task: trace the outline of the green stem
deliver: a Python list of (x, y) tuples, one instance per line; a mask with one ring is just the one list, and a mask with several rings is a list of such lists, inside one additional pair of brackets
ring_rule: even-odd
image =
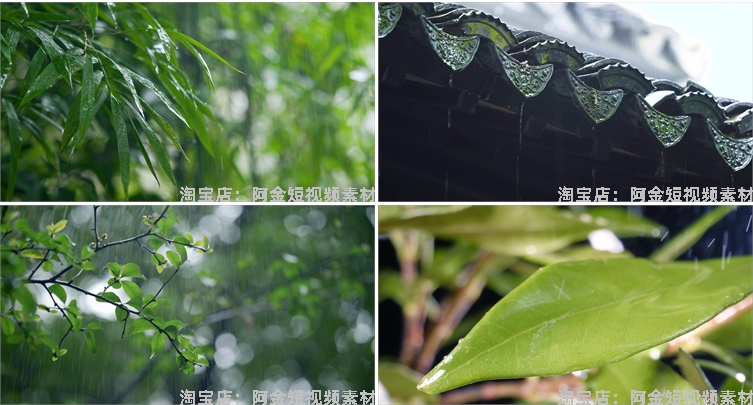
[(735, 206), (720, 206), (707, 213), (682, 231), (661, 247), (650, 256), (650, 259), (659, 262), (668, 262), (676, 259), (696, 243), (704, 234), (707, 230), (736, 208)]

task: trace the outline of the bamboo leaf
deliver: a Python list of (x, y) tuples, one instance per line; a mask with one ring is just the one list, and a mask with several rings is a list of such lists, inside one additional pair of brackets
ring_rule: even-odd
[(208, 85), (210, 92), (214, 91), (215, 86), (213, 80), (210, 69), (201, 55), (191, 43), (180, 37), (177, 39), (186, 46), (189, 50), (199, 62), (203, 69)]
[(548, 266), (538, 271), (496, 304), (447, 357), (423, 378), (419, 389), (431, 393), (438, 393), (482, 380), (556, 375), (598, 367), (621, 360), (671, 340), (700, 326), (753, 291), (753, 280), (750, 276), (753, 257), (745, 256), (723, 260), (717, 259), (695, 262), (658, 263), (642, 259), (592, 260), (560, 263)]
[(40, 39), (42, 48), (51, 59), (54, 66), (59, 74), (66, 78), (69, 85), (72, 85), (72, 73), (68, 63), (65, 57), (64, 51), (55, 42), (52, 36), (45, 30), (38, 28), (29, 26), (28, 28)]
[(169, 33), (175, 35), (179, 40), (183, 40), (195, 46), (201, 50), (205, 52), (230, 68), (239, 73), (246, 74), (231, 65), (224, 59), (214, 52), (199, 42), (192, 38), (180, 32), (174, 30), (170, 30)]
[(3, 98), (2, 103), (3, 109), (5, 112), (8, 124), (8, 135), (10, 140), (11, 152), (9, 167), (9, 176), (6, 191), (5, 199), (10, 200), (14, 191), (18, 173), (18, 167), (22, 145), (21, 126), (13, 104), (7, 98)]
[(135, 72), (134, 72), (127, 68), (123, 67), (123, 68), (128, 74), (150, 90), (161, 100), (170, 111), (174, 114), (185, 124), (190, 127), (186, 121), (186, 120), (175, 107), (168, 97), (150, 80)]
[(90, 25), (92, 32), (94, 31), (98, 17), (98, 2), (90, 2), (86, 3), (85, 10), (85, 14), (88, 21)]
[(28, 91), (34, 81), (39, 75), (39, 73), (46, 59), (46, 54), (40, 47), (34, 55), (31, 60), (23, 81), (20, 93), (19, 94), (23, 95), (27, 94)]
[[(93, 65), (91, 55), (86, 55), (86, 61), (82, 70), (82, 87), (80, 91), (81, 97), (79, 106), (80, 110), (79, 115), (79, 124), (76, 133), (76, 141), (74, 141), (74, 148), (84, 139), (93, 115), (94, 101), (96, 85), (94, 81), (94, 76)], [(71, 154), (73, 151), (72, 147)]]
[(146, 103), (141, 103), (147, 110), (151, 117), (155, 120), (186, 160), (190, 161), (186, 155), (180, 143), (177, 135), (170, 124), (161, 116), (150, 106)]
[(127, 200), (129, 191), (130, 177), (130, 148), (129, 148), (127, 132), (120, 103), (116, 99), (114, 95), (111, 95), (111, 100), (112, 124), (115, 130), (117, 147), (118, 148), (121, 177), (121, 181), (124, 189), (124, 193)]
[(7, 40), (4, 36), (4, 39), (6, 43), (8, 48), (8, 54), (6, 57), (2, 58), (0, 70), (0, 89), (2, 89), (9, 73), (12, 65), (13, 59), (18, 41), (20, 36), (20, 31), (12, 26), (6, 31)]
[(139, 122), (145, 133), (150, 145), (158, 160), (158, 162), (173, 184), (176, 184), (168, 156), (164, 147), (151, 127), (142, 116), (138, 114), (138, 112), (132, 104), (124, 100), (127, 106), (135, 113), (137, 121)]

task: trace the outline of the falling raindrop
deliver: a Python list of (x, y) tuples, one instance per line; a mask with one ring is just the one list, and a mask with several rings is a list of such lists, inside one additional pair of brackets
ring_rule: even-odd
[(452, 87), (453, 85), (453, 77), (452, 73), (449, 77), (449, 86)]
[(519, 201), (520, 199), (519, 180), (519, 162), (520, 158), (519, 154), (516, 158), (516, 196)]
[(444, 194), (445, 200), (447, 200), (448, 191), (449, 177), (449, 170), (446, 171), (445, 183), (445, 187)]
[(523, 119), (524, 107), (525, 103), (524, 100), (521, 104), (519, 122), (519, 150), (522, 150), (522, 145), (523, 125)]
[(661, 172), (661, 179), (664, 180), (665, 178), (665, 173), (664, 154), (662, 149), (661, 154), (661, 164), (660, 168)]
[(447, 128), (449, 129), (451, 126), (451, 109), (448, 109), (447, 118)]

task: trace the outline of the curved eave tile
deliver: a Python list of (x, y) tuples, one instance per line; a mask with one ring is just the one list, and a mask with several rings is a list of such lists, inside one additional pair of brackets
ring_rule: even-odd
[(602, 91), (589, 86), (577, 77), (572, 71), (567, 70), (568, 84), (571, 90), (572, 98), (574, 103), (579, 110), (597, 124), (605, 121), (614, 115), (622, 100), (624, 94), (622, 90), (616, 90)]
[(440, 23), (436, 23), (433, 19), (429, 18), (438, 28), (455, 27), (463, 32), (464, 35), (477, 35), (485, 37), (489, 39), (500, 47), (501, 49), (506, 50), (518, 43), (513, 33), (503, 21), (489, 14), (479, 11), (473, 10), (464, 13), (454, 19)]
[(641, 110), (641, 119), (646, 126), (665, 148), (675, 145), (682, 139), (690, 124), (691, 118), (687, 116), (673, 116), (665, 114), (653, 108), (644, 98), (636, 94), (634, 96)]
[(402, 16), (403, 8), (400, 4), (396, 3), (384, 5), (380, 4), (378, 9), (379, 11), (378, 38), (386, 37), (395, 27)]
[(485, 47), (485, 52), (479, 53), (479, 59), (484, 66), (499, 75), (504, 77), (526, 98), (530, 98), (534, 97), (543, 91), (551, 78), (554, 70), (553, 65), (548, 64), (540, 66), (530, 66), (526, 63), (520, 62), (510, 56), (493, 43), (487, 43)]
[(443, 62), (455, 71), (461, 71), (470, 64), (473, 59), (481, 41), (477, 35), (469, 36), (454, 36), (443, 31), (432, 23), (424, 16), (420, 16), (421, 22), (430, 44), (436, 53)]
[(727, 164), (735, 171), (741, 170), (748, 166), (753, 158), (753, 138), (743, 139), (731, 139), (718, 130), (711, 122), (706, 121), (706, 129), (713, 138), (715, 146), (717, 150)]

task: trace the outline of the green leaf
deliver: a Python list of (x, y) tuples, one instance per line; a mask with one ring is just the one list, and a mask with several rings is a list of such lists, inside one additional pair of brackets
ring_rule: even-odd
[(57, 351), (57, 355), (58, 357), (62, 357), (64, 355), (68, 352), (67, 349), (63, 348)]
[(602, 390), (609, 391), (610, 400), (619, 404), (631, 403), (631, 390), (642, 391), (648, 393), (657, 390), (663, 394), (668, 390), (680, 389), (682, 391), (688, 391), (693, 389), (684, 379), (660, 361), (652, 359), (647, 352), (643, 352), (622, 361), (601, 367), (596, 373), (589, 372), (587, 380), (588, 387), (594, 392)]
[(714, 390), (711, 384), (708, 380), (705, 374), (692, 356), (682, 348), (679, 348), (678, 356), (676, 363), (679, 367), (683, 375), (694, 388), (700, 391), (709, 390)]
[[(129, 77), (135, 78), (139, 82), (153, 92), (173, 114), (188, 126), (186, 120), (175, 107), (168, 97), (150, 80), (143, 76), (125, 67), (120, 68), (128, 73)], [(140, 105), (137, 99), (136, 104)]]
[(138, 112), (130, 102), (123, 100), (125, 103), (133, 112), (144, 131), (152, 149), (164, 171), (173, 184), (176, 184), (168, 156), (164, 147), (151, 127), (146, 121), (143, 116), (139, 115)]
[(182, 335), (178, 335), (178, 339), (181, 349), (184, 349), (190, 345), (190, 339), (187, 338)]
[(102, 330), (102, 329), (101, 325), (97, 322), (92, 322), (87, 325), (87, 329), (92, 330)]
[(657, 346), (696, 328), (753, 291), (750, 269), (753, 264), (751, 255), (724, 260), (717, 259), (695, 262), (657, 263), (642, 259), (621, 259), (567, 262), (550, 265), (537, 272), (495, 305), (447, 357), (423, 378), (419, 389), (431, 393), (438, 393), (482, 380), (556, 375), (597, 367), (624, 359), (636, 353)]
[(15, 323), (9, 318), (5, 316), (2, 316), (1, 320), (2, 328), (2, 332), (7, 336), (9, 336), (13, 334), (15, 330)]
[(128, 263), (123, 266), (122, 271), (122, 276), (120, 277), (132, 277), (145, 279), (140, 270), (139, 266), (133, 263)]
[(21, 256), (23, 257), (35, 259), (44, 259), (44, 254), (41, 250), (37, 249), (26, 249), (21, 252)]
[(187, 362), (181, 367), (185, 375), (193, 375), (195, 372), (195, 368), (194, 364), (190, 363), (191, 362)]
[(146, 108), (150, 115), (158, 124), (183, 156), (186, 160), (190, 161), (184, 151), (180, 143), (177, 135), (170, 124), (161, 116), (153, 110), (151, 106), (147, 103), (143, 102), (142, 105)]
[(92, 353), (96, 353), (97, 350), (96, 339), (93, 332), (92, 331), (88, 329), (84, 331), (85, 335), (86, 344), (89, 349)]
[(172, 320), (167, 322), (165, 325), (165, 327), (170, 326), (176, 326), (174, 327), (178, 330), (183, 329), (184, 325), (181, 321), (176, 319), (177, 320)]
[(167, 33), (161, 25), (158, 20), (153, 17), (149, 12), (146, 7), (138, 3), (134, 3), (132, 6), (138, 9), (144, 19), (149, 23), (151, 28), (156, 30), (161, 43), (164, 48), (166, 57), (168, 62), (170, 62), (173, 45), (171, 40)]
[(48, 272), (52, 271), (53, 269), (53, 263), (49, 261), (46, 261), (42, 263), (42, 267), (43, 271)]
[(86, 260), (91, 258), (94, 254), (94, 252), (90, 249), (87, 247), (83, 247), (81, 251), (81, 256), (80, 254), (82, 260)]
[(37, 303), (34, 297), (28, 289), (25, 284), (20, 285), (12, 291), (12, 294), (15, 299), (23, 305), (23, 311), (26, 315), (30, 315), (35, 312), (37, 307)]
[(159, 185), (160, 185), (160, 183), (159, 178), (158, 178), (151, 162), (151, 159), (144, 146), (138, 134), (135, 137), (138, 146), (144, 158), (148, 168)]
[(180, 256), (175, 252), (171, 250), (169, 250), (165, 253), (167, 254), (167, 258), (173, 266), (178, 267), (180, 267), (182, 263)]
[(121, 276), (122, 270), (120, 265), (116, 262), (109, 262), (105, 267), (109, 270), (111, 275), (116, 278), (120, 278)]
[(208, 89), (210, 92), (214, 92), (215, 85), (209, 68), (202, 56), (190, 42), (178, 36), (178, 40), (186, 46), (189, 50), (199, 62), (203, 69), (206, 79), (207, 79)]
[[(112, 292), (106, 292), (103, 294), (101, 293), (97, 295), (100, 295), (108, 300), (116, 303), (120, 303), (120, 299), (118, 295)], [(106, 301), (100, 298), (96, 298), (98, 302), (106, 302)]]
[(41, 47), (51, 59), (52, 63), (59, 74), (66, 78), (68, 83), (72, 86), (71, 71), (68, 61), (66, 59), (63, 50), (55, 42), (52, 36), (45, 30), (30, 26), (27, 28), (35, 33), (41, 42)]
[(705, 233), (710, 228), (729, 213), (736, 208), (733, 206), (720, 206), (707, 213), (692, 224), (684, 229), (650, 256), (651, 259), (660, 262), (669, 261), (677, 258), (694, 245)]
[(37, 49), (37, 50), (29, 63), (29, 68), (26, 72), (23, 83), (21, 86), (21, 92), (17, 94), (25, 95), (28, 91), (34, 81), (39, 75), (39, 71), (41, 70), (45, 60), (47, 60), (47, 56), (42, 49)]
[(142, 292), (139, 286), (135, 283), (131, 281), (126, 280), (122, 280), (121, 283), (124, 290), (128, 296), (132, 300), (128, 303), (139, 310), (142, 305), (143, 301), (143, 297)]
[(15, 27), (11, 26), (6, 32), (7, 39), (8, 55), (3, 54), (2, 60), (0, 61), (2, 66), (0, 73), (0, 89), (2, 89), (9, 73), (12, 65), (13, 59), (16, 49), (17, 44), (20, 36), (20, 31)]
[(123, 321), (128, 317), (128, 312), (123, 309), (120, 307), (116, 307), (115, 310), (116, 318), (118, 322)]
[(380, 221), (379, 227), (381, 232), (400, 229), (418, 229), (432, 233), (436, 236), (475, 243), (503, 255), (520, 256), (545, 253), (557, 250), (576, 242), (586, 240), (591, 232), (600, 229), (611, 229), (618, 237), (659, 237), (663, 234), (661, 226), (643, 218), (636, 216), (629, 222), (617, 221), (585, 213), (577, 214), (569, 210), (545, 206), (474, 206), (450, 213), (418, 216), (406, 219)]
[(54, 284), (49, 287), (50, 291), (62, 300), (64, 304), (67, 299), (67, 294), (65, 290), (61, 285), (57, 284)]
[(93, 116), (95, 93), (96, 86), (94, 76), (92, 57), (87, 54), (82, 73), (82, 81), (81, 96), (78, 128), (76, 132), (76, 139), (73, 144), (75, 148), (84, 139)]
[(97, 2), (90, 2), (86, 3), (85, 10), (85, 15), (93, 32), (95, 28), (98, 17), (98, 6)]
[(2, 106), (5, 111), (8, 124), (8, 132), (7, 132), (10, 142), (11, 151), (9, 167), (9, 175), (7, 181), (6, 194), (5, 199), (9, 201), (12, 196), (16, 181), (18, 172), (18, 167), (22, 145), (21, 126), (13, 104), (6, 98), (2, 98)]
[(131, 327), (131, 335), (143, 332), (149, 330), (155, 330), (155, 327), (149, 322), (142, 318), (140, 318), (133, 321)]
[(53, 225), (49, 229), (51, 233), (58, 233), (64, 230), (67, 225), (68, 221), (64, 219), (59, 221)]
[(165, 343), (165, 336), (161, 333), (156, 333), (152, 338), (151, 345), (151, 349), (152, 353), (151, 354), (150, 359), (163, 351)]
[(175, 36), (181, 42), (185, 41), (195, 46), (201, 50), (207, 53), (228, 67), (239, 73), (244, 74), (243, 72), (237, 69), (231, 65), (225, 60), (214, 52), (199, 42), (192, 38), (180, 32), (174, 30), (170, 30), (169, 33)]
[(418, 404), (434, 404), (439, 402), (439, 396), (435, 394), (430, 394), (419, 391), (416, 387), (421, 378), (421, 374), (410, 368), (397, 363), (387, 362), (380, 362), (378, 369), (379, 381), (383, 384), (389, 395), (389, 403)]
[(205, 357), (201, 357), (196, 360), (197, 363), (202, 365), (206, 367), (209, 367), (209, 363), (207, 358)]

